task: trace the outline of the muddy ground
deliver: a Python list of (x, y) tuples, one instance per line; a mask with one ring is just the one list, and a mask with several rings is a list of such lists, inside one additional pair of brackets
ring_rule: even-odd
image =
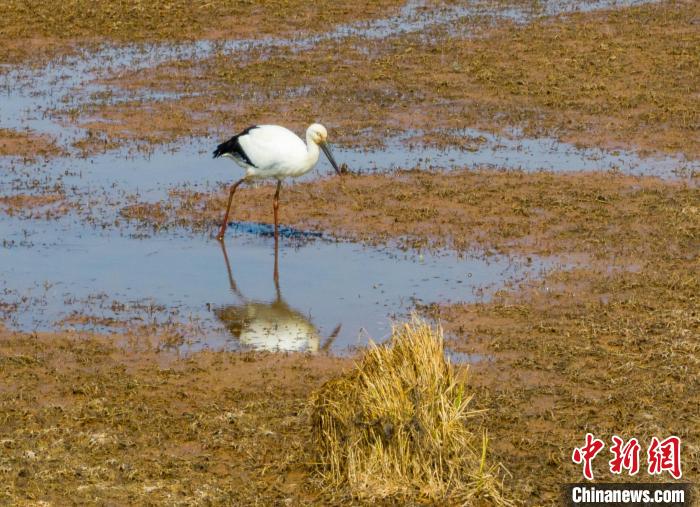
[[(380, 43), (360, 36), (328, 40), (310, 47), (282, 46), (221, 53), (208, 58), (184, 59), (143, 72), (121, 74), (107, 82), (125, 87), (125, 95), (134, 99), (112, 105), (109, 99), (56, 111), (123, 142), (149, 143), (175, 140), (195, 134), (221, 137), (254, 123), (281, 122), (301, 131), (310, 121), (321, 120), (333, 130), (333, 140), (363, 146), (381, 145), (387, 135), (409, 129), (420, 131), (419, 141), (441, 146), (465, 146), (463, 137), (446, 135), (444, 130), (477, 127), (506, 133), (515, 128), (531, 135), (549, 135), (588, 146), (639, 148), (697, 156), (700, 152), (699, 72), (700, 66), (700, 6), (694, 1), (671, 1), (625, 9), (580, 13), (552, 19), (548, 17), (524, 25), (475, 15), (457, 23), (389, 37)], [(142, 100), (145, 92), (181, 94), (177, 100)]]
[[(696, 186), (682, 182), (666, 182), (656, 178), (634, 177), (613, 173), (572, 173), (568, 174), (505, 172), (484, 169), (445, 171), (410, 170), (377, 175), (331, 177), (312, 182), (293, 185), (281, 191), (281, 213), (284, 223), (303, 229), (329, 232), (338, 238), (375, 243), (395, 241), (410, 247), (447, 247), (460, 251), (480, 248), (499, 252), (536, 254), (583, 253), (606, 258), (622, 255), (642, 255), (661, 247), (661, 240), (653, 241), (661, 232), (658, 228), (659, 222), (677, 224), (692, 237), (696, 234), (699, 219), (697, 206), (700, 192)], [(123, 208), (120, 215), (151, 228), (186, 227), (193, 230), (213, 230), (221, 220), (229, 197), (226, 186), (216, 195), (184, 189), (174, 189), (166, 202), (134, 204)], [(234, 197), (233, 220), (271, 223), (271, 185), (240, 189)]]
[(12, 156), (21, 157), (27, 159), (35, 159), (38, 157), (48, 157), (59, 154), (60, 151), (55, 142), (50, 136), (42, 136), (31, 132), (19, 131), (12, 129), (4, 129), (0, 128), (0, 156)]
[[(320, 490), (314, 478), (306, 441), (308, 430), (305, 403), (311, 391), (347, 365), (347, 360), (299, 355), (201, 353), (184, 360), (148, 347), (148, 337), (104, 337), (80, 335), (37, 336), (3, 332), (0, 348), (2, 426), (0, 468), (3, 485), (0, 489), (0, 501), (9, 505), (44, 501), (53, 504), (97, 502), (123, 505), (138, 503), (179, 505), (204, 504), (306, 503), (319, 499)], [(115, 346), (115, 340), (130, 343), (127, 349)]]
[[(367, 174), (364, 167), (351, 167), (347, 175), (284, 186), (281, 201), (281, 222), (300, 229), (318, 231), (330, 238), (410, 249), (557, 256), (571, 261), (523, 284), (500, 289), (490, 300), (471, 304), (438, 303), (417, 307), (420, 314), (443, 325), (453, 349), (487, 358), (459, 369), (479, 408), (487, 409), (473, 424), (489, 431), (489, 463), (501, 463), (504, 495), (520, 505), (559, 505), (561, 484), (581, 479), (581, 468), (571, 462), (571, 452), (589, 431), (608, 441), (613, 434), (642, 441), (677, 434), (683, 441), (683, 480), (700, 480), (700, 309), (700, 191), (694, 178), (637, 177), (619, 173), (530, 173), (490, 168), (444, 172), (408, 167), (383, 174)], [(334, 139), (347, 146), (380, 146), (388, 134), (409, 132), (418, 144), (480, 148), (451, 129), (471, 127), (552, 135), (588, 145), (681, 153), (695, 160), (699, 154), (700, 4), (690, 1), (669, 2), (539, 19), (529, 23), (470, 15), (468, 23), (431, 26), (418, 33), (397, 33), (378, 42), (356, 37), (333, 39), (301, 51), (283, 46), (176, 61), (132, 74), (98, 76), (131, 99), (117, 102), (95, 96), (88, 104), (52, 106), (51, 114), (69, 126), (88, 126), (86, 137), (65, 147), (48, 135), (11, 128), (0, 129), (0, 154), (16, 160), (40, 158), (46, 164), (72, 147), (84, 154), (139, 142), (157, 151), (170, 141), (211, 134), (212, 143), (249, 123), (277, 122), (302, 130), (309, 121), (323, 119)], [(180, 357), (159, 333), (25, 332), (0, 327), (0, 503), (215, 504), (343, 504), (347, 493), (326, 489), (316, 473), (310, 448), (307, 400), (315, 388), (352, 367), (354, 358), (317, 354), (203, 351)], [(4, 64), (35, 63), (94, 43), (321, 34), (334, 24), (395, 15), (402, 2), (380, 2), (359, 10), (350, 3), (265, 2), (257, 7), (241, 2), (154, 2), (143, 4), (74, 1), (50, 10), (39, 2), (8, 2), (0, 33)], [(95, 193), (101, 210), (81, 209), (76, 220), (119, 230), (135, 225), (148, 237), (172, 229), (202, 242), (200, 232), (215, 232), (226, 202), (226, 184), (209, 193), (184, 184), (156, 202), (133, 195)], [(72, 190), (43, 182), (44, 166), (37, 166), (35, 187), (2, 189), (0, 216), (47, 221), (75, 212), (78, 205)], [(234, 220), (270, 223), (272, 186), (262, 185), (236, 193)], [(607, 473), (607, 458), (594, 462), (598, 480), (626, 480)], [(151, 101), (153, 91), (183, 95)]]
[(357, 9), (354, 2), (322, 1), (318, 2), (267, 0), (260, 2), (239, 2), (222, 0), (204, 1), (159, 0), (146, 2), (113, 2), (105, 0), (94, 1), (72, 0), (55, 6), (38, 1), (7, 0), (3, 5), (3, 18), (0, 24), (0, 46), (3, 50), (2, 63), (28, 61), (38, 61), (42, 58), (68, 54), (87, 44), (142, 41), (149, 42), (162, 40), (177, 41), (201, 38), (214, 39), (256, 38), (273, 35), (282, 36), (301, 31), (318, 32), (326, 30), (335, 23), (352, 20), (371, 19), (397, 11), (402, 2), (391, 0), (365, 3), (362, 9)]

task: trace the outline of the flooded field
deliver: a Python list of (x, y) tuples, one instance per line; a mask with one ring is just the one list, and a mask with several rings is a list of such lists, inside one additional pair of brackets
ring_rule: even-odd
[[(700, 478), (698, 440), (700, 306), (699, 7), (688, 1), (562, 1), (374, 2), (361, 9), (346, 1), (311, 10), (302, 2), (224, 3), (190, 4), (160, 0), (136, 10), (100, 1), (88, 6), (78, 0), (52, 12), (10, 1), (0, 33), (0, 179), (0, 422), (0, 503), (62, 505), (66, 500), (123, 504), (333, 504), (418, 501), (425, 492), (398, 490), (384, 495), (326, 483), (309, 440), (309, 404), (324, 383), (346, 377), (372, 342), (387, 343), (393, 326), (419, 316), (445, 329), (445, 350), (470, 398), (470, 431), (489, 433), (487, 463), (496, 485), (475, 494), (484, 504), (559, 505), (561, 484), (579, 481), (582, 470), (569, 459), (586, 432), (646, 439), (674, 434), (683, 439), (683, 480)], [(273, 240), (272, 183), (260, 182), (237, 191), (225, 241), (213, 239), (224, 212), (229, 187), (243, 172), (229, 161), (211, 158), (216, 145), (250, 124), (281, 123), (300, 134), (314, 120), (327, 126), (335, 157), (346, 172), (338, 177), (324, 158), (313, 171), (282, 186), (280, 241)], [(595, 470), (604, 481), (631, 479), (610, 474), (600, 461)], [(391, 441), (391, 423), (374, 421)], [(447, 504), (472, 502), (445, 496)], [(35, 24), (39, 14), (54, 23)]]
[(449, 252), (422, 253), (365, 247), (284, 228), (279, 253), (279, 287), (274, 282), (274, 245), (270, 227), (235, 222), (226, 245), (201, 235), (163, 234), (143, 239), (127, 233), (102, 232), (61, 219), (35, 224), (20, 220), (3, 220), (2, 283), (5, 322), (15, 328), (30, 331), (78, 329), (99, 331), (161, 328), (182, 341), (180, 350), (249, 348), (269, 350), (317, 352), (323, 346), (337, 353), (364, 346), (369, 338), (381, 342), (390, 334), (392, 320), (408, 317), (418, 303), (482, 301), (507, 282), (514, 283), (555, 264), (551, 261), (501, 256), (459, 256)]

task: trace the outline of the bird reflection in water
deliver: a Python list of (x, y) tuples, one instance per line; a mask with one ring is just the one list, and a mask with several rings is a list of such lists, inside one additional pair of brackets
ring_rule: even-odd
[(239, 303), (221, 306), (214, 309), (215, 314), (233, 336), (244, 346), (258, 350), (281, 351), (298, 351), (314, 353), (327, 352), (340, 331), (339, 323), (326, 340), (322, 338), (319, 331), (308, 317), (290, 307), (282, 297), (279, 282), (278, 255), (278, 241), (275, 242), (273, 281), (275, 286), (276, 296), (273, 302), (267, 303), (249, 300), (239, 291), (233, 276), (224, 241), (220, 242), (232, 293), (238, 298)]

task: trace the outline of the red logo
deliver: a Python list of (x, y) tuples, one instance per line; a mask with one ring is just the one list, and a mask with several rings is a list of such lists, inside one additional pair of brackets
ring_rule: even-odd
[(599, 452), (603, 449), (605, 445), (603, 441), (595, 438), (591, 433), (586, 433), (586, 443), (583, 447), (574, 449), (572, 455), (572, 459), (574, 463), (579, 464), (583, 463), (583, 474), (586, 479), (593, 480), (592, 465), (592, 461)]
[(651, 475), (659, 474), (664, 471), (668, 471), (674, 479), (680, 479), (682, 475), (680, 457), (680, 448), (681, 442), (679, 437), (675, 436), (671, 436), (660, 442), (657, 437), (653, 437), (650, 445), (648, 449), (648, 473)]
[(623, 469), (627, 469), (630, 475), (636, 475), (640, 469), (639, 458), (641, 447), (636, 438), (632, 438), (625, 444), (623, 440), (617, 436), (612, 437), (613, 444), (609, 450), (613, 453), (614, 457), (609, 463), (610, 472), (614, 474), (621, 474)]
[[(649, 475), (657, 475), (668, 471), (673, 478), (678, 479), (682, 478), (681, 463), (681, 439), (676, 436), (670, 436), (661, 442), (657, 437), (653, 437), (647, 451), (648, 471)], [(626, 442), (615, 434), (612, 438), (612, 445), (609, 450), (614, 456), (609, 462), (609, 469), (612, 474), (620, 474), (626, 469), (631, 477), (636, 475), (640, 468), (640, 456), (641, 446), (637, 438), (631, 438)], [(592, 462), (605, 446), (604, 442), (588, 432), (585, 438), (585, 445), (579, 448), (574, 448), (572, 454), (572, 462), (583, 465), (583, 476), (588, 480), (593, 480)]]

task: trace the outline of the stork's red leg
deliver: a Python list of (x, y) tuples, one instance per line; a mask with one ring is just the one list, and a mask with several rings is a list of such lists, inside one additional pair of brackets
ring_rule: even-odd
[(233, 184), (230, 190), (227, 208), (220, 230), (216, 238), (221, 241), (224, 237), (228, 222), (230, 209), (232, 204), (233, 196), (238, 186), (245, 181), (245, 177)]
[(278, 240), (278, 227), (279, 223), (278, 218), (279, 200), (279, 196), (281, 187), (281, 180), (278, 180), (277, 186), (273, 201), (274, 219), (274, 232), (275, 244)]

